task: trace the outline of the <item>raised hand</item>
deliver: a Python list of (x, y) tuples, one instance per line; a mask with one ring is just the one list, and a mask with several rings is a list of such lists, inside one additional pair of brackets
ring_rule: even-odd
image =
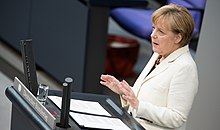
[(105, 86), (107, 87), (114, 92), (120, 95), (122, 94), (121, 88), (121, 84), (120, 81), (113, 76), (109, 75), (101, 75), (100, 79), (101, 79), (100, 83)]
[(128, 104), (131, 104), (129, 105), (136, 109), (138, 108), (139, 102), (133, 91), (128, 83), (124, 80), (122, 81), (121, 82), (121, 90), (123, 94), (122, 93), (122, 98), (128, 102)]

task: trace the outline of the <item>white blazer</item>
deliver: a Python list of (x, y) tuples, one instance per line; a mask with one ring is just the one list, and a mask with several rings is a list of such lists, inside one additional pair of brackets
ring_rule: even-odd
[(166, 58), (147, 76), (154, 64), (159, 55), (156, 53), (154, 53), (148, 63), (140, 74), (132, 88), (139, 100), (138, 110), (129, 107), (128, 112), (131, 112), (132, 114), (139, 123), (148, 130), (185, 130), (187, 118), (191, 109), (194, 99), (198, 89), (198, 79), (197, 68), (195, 63), (189, 51), (188, 45), (177, 50), (172, 53)]

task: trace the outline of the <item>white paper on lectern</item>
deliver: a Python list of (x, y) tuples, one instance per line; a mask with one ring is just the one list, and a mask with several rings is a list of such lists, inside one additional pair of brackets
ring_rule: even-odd
[[(70, 110), (78, 112), (88, 113), (98, 115), (112, 116), (97, 102), (93, 101), (88, 101), (73, 99), (71, 99), (70, 104)], [(57, 96), (48, 96), (51, 100), (52, 101), (61, 109), (62, 99), (61, 97)]]
[(122, 122), (119, 118), (115, 118), (102, 116), (97, 116), (82, 114), (71, 112), (70, 111), (70, 116), (81, 126), (89, 128), (95, 128), (104, 129), (121, 130), (130, 130), (130, 128)]

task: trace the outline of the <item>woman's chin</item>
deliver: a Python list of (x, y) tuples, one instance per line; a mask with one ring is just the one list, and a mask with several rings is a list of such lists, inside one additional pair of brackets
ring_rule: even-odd
[(154, 46), (152, 46), (153, 53), (154, 52), (158, 52), (158, 48)]

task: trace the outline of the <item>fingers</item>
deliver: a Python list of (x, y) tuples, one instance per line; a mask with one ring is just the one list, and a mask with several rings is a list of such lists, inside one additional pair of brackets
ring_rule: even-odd
[(100, 83), (103, 85), (107, 86), (110, 85), (111, 81), (110, 77), (111, 78), (109, 75), (101, 75), (100, 79), (101, 79)]
[(122, 81), (121, 82), (122, 89), (124, 96), (123, 97), (127, 100), (131, 101), (136, 98), (136, 97), (133, 91), (128, 83), (124, 80)]
[(130, 104), (133, 108), (137, 109), (138, 108), (139, 102), (137, 98), (134, 93), (130, 87), (129, 85), (128, 87), (128, 84), (122, 81), (121, 83), (123, 88), (122, 91), (123, 91), (121, 97), (129, 103), (127, 104)]
[(118, 81), (114, 76), (108, 75), (101, 75), (100, 79), (103, 81), (108, 82), (117, 82)]
[(129, 84), (124, 80), (121, 82), (121, 85), (123, 89), (122, 90), (124, 94), (128, 96), (131, 95), (132, 91), (133, 92)]
[(122, 80), (121, 83), (123, 88), (127, 91), (131, 91), (130, 85), (124, 80)]
[(108, 80), (108, 75), (104, 75), (102, 74), (100, 78), (101, 80), (106, 81)]
[(109, 83), (104, 81), (100, 81), (100, 85), (101, 84), (105, 86), (109, 86)]
[(120, 81), (115, 78), (114, 76), (108, 75), (101, 75), (100, 80), (101, 78), (100, 84), (101, 84), (107, 87), (113, 91), (114, 92), (118, 94), (122, 93), (121, 92), (119, 87), (121, 86)]

